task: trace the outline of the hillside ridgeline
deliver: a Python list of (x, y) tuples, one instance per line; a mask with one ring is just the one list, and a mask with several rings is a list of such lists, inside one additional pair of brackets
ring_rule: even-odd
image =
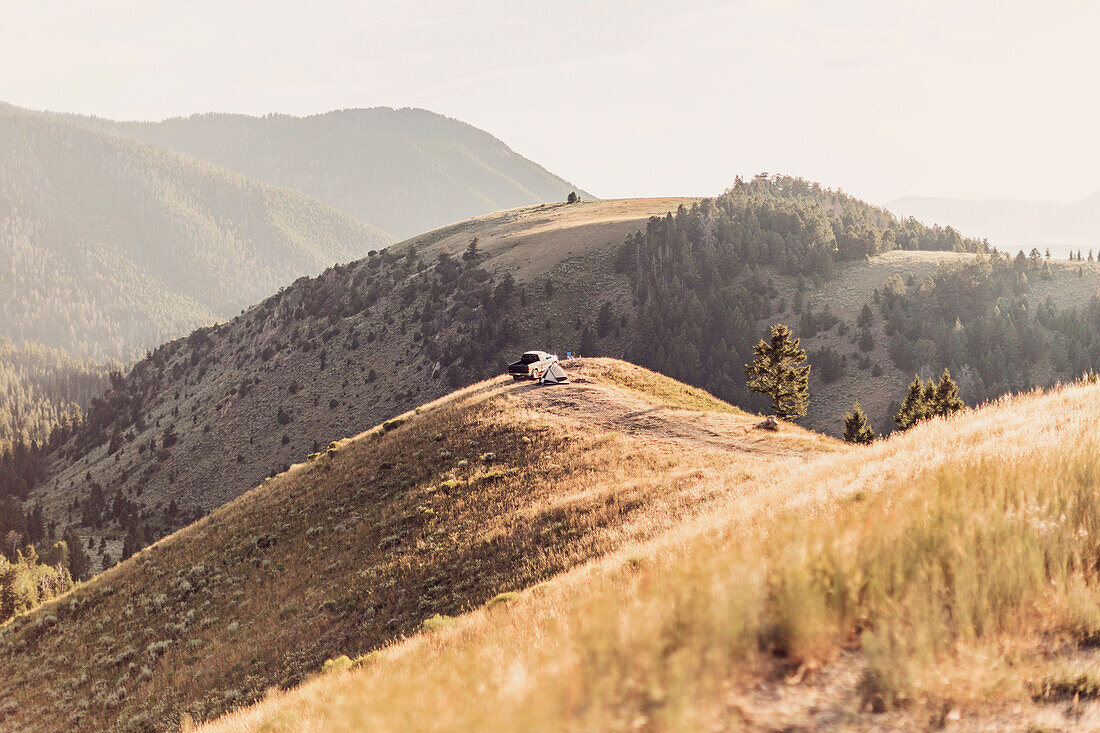
[(809, 462), (777, 464), (743, 483), (735, 473), (713, 474), (717, 498), (705, 513), (520, 593), (514, 600), (467, 613), (456, 623), (392, 644), (378, 653), (333, 662), (330, 672), (200, 729), (207, 733), (378, 730), (474, 731), (507, 727), (538, 730), (902, 730), (1017, 731), (1094, 729), (1100, 724), (1095, 647), (1100, 621), (1094, 574), (1099, 555), (1100, 477), (1096, 469), (1095, 419), (1100, 385), (1085, 383), (1009, 399), (947, 420), (937, 419), (869, 447), (826, 453)]
[(1039, 202), (1005, 198), (983, 199), (961, 199), (926, 197), (906, 197), (892, 202), (888, 208), (904, 216), (911, 216), (928, 223), (950, 223), (964, 232), (980, 233), (1001, 249), (1010, 251), (1051, 248), (1055, 258), (1064, 259), (1069, 251), (1080, 250), (1086, 251), (1095, 250), (1100, 255), (1096, 233), (1100, 226), (1100, 191), (1071, 203)]
[[(92, 406), (82, 432), (53, 454), (35, 497), (59, 525), (75, 521), (120, 547), (126, 535), (146, 536), (150, 527), (177, 527), (194, 515), (222, 504), (303, 454), (500, 370), (516, 353), (535, 346), (562, 353), (623, 355), (721, 395), (752, 411), (768, 410), (767, 402), (745, 389), (743, 365), (771, 322), (789, 323), (809, 348), (812, 369), (809, 426), (838, 434), (841, 416), (859, 399), (880, 434), (888, 431), (913, 369), (934, 377), (946, 366), (959, 377), (964, 399), (971, 404), (1009, 392), (1068, 380), (1100, 364), (1100, 346), (1089, 326), (1098, 309), (1071, 306), (1100, 280), (1096, 266), (987, 254), (984, 243), (902, 221), (848, 197), (793, 179), (756, 179), (710, 202), (670, 199), (607, 201), (535, 206), (460, 222), (295, 284), (234, 320), (163, 346), (135, 367), (125, 380)], [(821, 273), (804, 263), (816, 259)]]
[[(538, 333), (538, 345), (563, 352), (576, 349), (601, 297), (627, 300), (626, 286), (605, 266), (579, 269), (577, 261), (610, 261), (608, 246), (680, 201), (648, 200), (543, 206), (484, 217), (433, 232), (354, 263), (331, 268), (317, 278), (305, 278), (232, 321), (161, 346), (133, 367), (124, 381), (93, 402), (80, 433), (51, 455), (34, 498), (60, 526), (73, 522), (108, 540), (115, 559), (126, 535), (144, 536), (149, 528), (178, 527), (200, 513), (220, 505), (332, 440), (359, 432), (458, 387), (497, 372)], [(625, 333), (618, 320), (601, 341), (604, 350), (621, 353)], [(480, 235), (483, 245), (476, 257), (462, 258), (471, 238)], [(515, 276), (530, 266), (541, 280), (522, 284)]]
[(296, 685), (334, 656), (364, 654), (425, 628), (447, 626), (454, 616), (486, 604), (507, 605), (516, 591), (703, 513), (731, 490), (826, 452), (848, 450), (833, 440), (790, 426), (777, 434), (753, 430), (754, 418), (694, 388), (620, 361), (589, 359), (568, 364), (572, 383), (550, 388), (499, 377), (464, 389), (386, 422), (353, 439), (336, 442), (236, 500), (43, 607), (0, 628), (0, 726), (22, 730), (175, 730), (185, 714), (198, 722), (262, 698), (268, 687)]

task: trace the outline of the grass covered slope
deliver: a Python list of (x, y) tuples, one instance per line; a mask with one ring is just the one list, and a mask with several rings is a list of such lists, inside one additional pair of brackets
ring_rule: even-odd
[[(357, 433), (457, 388), (499, 373), (523, 350), (538, 347), (564, 354), (581, 343), (574, 319), (589, 323), (606, 298), (628, 307), (628, 289), (611, 274), (609, 246), (682, 202), (673, 198), (537, 206), (469, 220), (390, 247), (356, 263), (332, 267), (316, 278), (303, 278), (233, 320), (156, 348), (95, 404), (80, 435), (50, 457), (35, 495), (51, 519), (66, 524), (70, 505), (89, 501), (92, 484), (100, 485), (110, 503), (118, 492), (140, 506), (145, 526), (180, 528), (181, 516), (167, 517), (172, 502), (188, 515), (197, 506), (208, 512), (331, 441)], [(96, 535), (121, 543), (129, 519), (97, 521)], [(626, 332), (618, 327), (601, 340), (602, 353), (622, 353)], [(479, 237), (483, 253), (475, 262), (460, 257), (473, 237)], [(507, 280), (512, 272), (528, 280)]]
[(1100, 631), (1096, 569), (1100, 560), (1100, 488), (1095, 421), (1100, 385), (1084, 384), (1009, 399), (947, 420), (935, 420), (867, 448), (824, 455), (808, 463), (778, 467), (741, 482), (735, 473), (714, 476), (724, 489), (707, 514), (524, 592), (512, 604), (472, 612), (451, 627), (412, 637), (360, 662), (359, 669), (327, 675), (208, 726), (207, 731), (483, 730), (505, 727), (542, 730), (888, 729), (1035, 730), (1096, 727), (1100, 720), (1094, 647)]
[(302, 275), (313, 274), (334, 263), (364, 257), (369, 250), (388, 244), (392, 238), (305, 194), (274, 187), (184, 155), (65, 121), (62, 117), (0, 105), (0, 336), (35, 342), (91, 357), (133, 358), (148, 348), (204, 324), (229, 317)]
[(697, 390), (623, 362), (588, 360), (570, 367), (571, 385), (542, 387), (501, 377), (471, 386), (321, 452), (56, 601), (0, 629), (0, 727), (23, 730), (154, 730), (174, 729), (185, 714), (200, 721), (262, 698), (267, 687), (297, 684), (336, 655), (362, 655), (427, 627), (448, 625), (447, 618), (477, 608), (498, 595), (530, 587), (580, 564), (700, 515), (735, 490), (751, 495), (750, 486), (778, 468), (845, 447), (792, 426), (777, 434), (752, 430), (755, 419)]

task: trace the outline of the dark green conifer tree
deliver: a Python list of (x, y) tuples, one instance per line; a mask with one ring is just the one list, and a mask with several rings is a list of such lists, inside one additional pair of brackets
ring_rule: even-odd
[(862, 410), (857, 401), (853, 406), (852, 411), (848, 413), (844, 416), (844, 424), (845, 428), (843, 437), (846, 442), (860, 444), (870, 444), (874, 439), (874, 431), (868, 424), (866, 415)]
[(135, 526), (131, 526), (124, 540), (123, 547), (120, 559), (124, 561), (135, 554), (142, 546), (141, 538)]
[(772, 326), (770, 342), (760, 341), (754, 348), (754, 360), (745, 366), (746, 384), (751, 390), (770, 396), (775, 417), (786, 420), (795, 420), (805, 415), (809, 404), (809, 389), (808, 384), (810, 365), (803, 365), (807, 354), (800, 347), (800, 339), (792, 339), (790, 329), (783, 324)]
[(925, 398), (925, 386), (919, 376), (915, 375), (908, 388), (907, 394), (900, 409), (894, 417), (894, 421), (900, 431), (906, 430), (927, 417), (927, 402)]
[(958, 387), (952, 378), (948, 369), (945, 368), (935, 389), (929, 408), (929, 415), (945, 417), (963, 409), (965, 405), (958, 395)]
[(480, 258), (479, 239), (475, 236), (469, 243), (465, 251), (462, 256), (463, 260), (471, 262), (475, 262)]
[(861, 328), (869, 328), (873, 322), (873, 313), (869, 305), (865, 303), (863, 306), (857, 319), (857, 325)]
[(861, 330), (858, 342), (859, 349), (865, 352), (869, 352), (873, 350), (874, 346), (874, 341), (870, 329), (864, 326)]
[(82, 542), (72, 526), (66, 528), (63, 536), (63, 540), (67, 548), (68, 569), (71, 577), (76, 583), (84, 579), (90, 568), (91, 563)]
[(613, 327), (614, 315), (610, 302), (604, 302), (598, 311), (596, 319), (596, 330), (599, 337), (603, 338), (609, 335)]
[(595, 332), (591, 326), (585, 326), (582, 332), (580, 341), (579, 350), (581, 356), (595, 356), (597, 351), (596, 336)]

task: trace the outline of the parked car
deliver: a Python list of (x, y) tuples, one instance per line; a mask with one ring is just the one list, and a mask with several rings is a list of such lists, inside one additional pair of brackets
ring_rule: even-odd
[(558, 357), (543, 351), (528, 351), (523, 354), (519, 360), (509, 365), (508, 372), (516, 381), (526, 379), (539, 380), (551, 365), (558, 363)]

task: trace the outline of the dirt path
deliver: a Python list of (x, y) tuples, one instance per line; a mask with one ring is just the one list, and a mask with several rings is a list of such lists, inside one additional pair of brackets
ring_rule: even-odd
[(659, 443), (673, 443), (694, 449), (713, 450), (763, 457), (793, 457), (807, 454), (818, 441), (799, 428), (790, 426), (777, 433), (754, 429), (760, 418), (741, 413), (698, 410), (660, 405), (633, 390), (597, 381), (587, 376), (588, 368), (582, 365), (569, 368), (571, 382), (560, 385), (543, 385), (527, 382), (509, 384), (504, 390), (505, 397), (519, 402), (527, 409), (567, 417), (602, 430), (619, 432), (631, 437)]

